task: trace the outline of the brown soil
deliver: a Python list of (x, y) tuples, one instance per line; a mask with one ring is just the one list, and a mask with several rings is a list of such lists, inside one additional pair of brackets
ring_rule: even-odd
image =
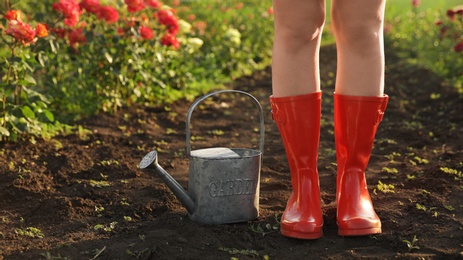
[[(159, 150), (159, 164), (187, 188), (189, 159), (185, 154), (185, 118), (192, 101), (183, 100), (164, 108), (131, 107), (113, 115), (100, 115), (80, 123), (92, 132), (60, 137), (48, 142), (43, 141), (0, 144), (0, 259), (252, 259), (301, 259), (305, 258), (338, 259), (352, 258), (447, 259), (463, 258), (463, 99), (453, 88), (444, 86), (441, 80), (429, 71), (413, 66), (405, 66), (391, 52), (387, 51), (386, 92), (391, 98), (385, 117), (378, 130), (367, 176), (372, 199), (383, 224), (383, 233), (375, 236), (345, 238), (337, 235), (335, 195), (335, 180), (336, 172), (333, 131), (333, 98), (335, 63), (335, 46), (322, 48), (323, 113), (319, 163), (322, 203), (325, 221), (323, 238), (313, 241), (297, 240), (284, 237), (278, 232), (278, 222), (291, 189), (285, 153), (277, 128), (269, 115), (268, 97), (272, 91), (269, 69), (238, 80), (228, 87), (249, 92), (260, 101), (265, 113), (265, 147), (261, 173), (260, 212), (258, 219), (244, 223), (217, 225), (201, 225), (189, 219), (183, 206), (154, 172), (137, 168), (145, 154), (154, 149)], [(193, 114), (193, 149), (209, 146), (242, 147), (256, 147), (258, 136), (257, 110), (249, 100), (235, 95), (225, 94), (209, 100)], [(390, 192), (377, 186), (380, 182), (389, 185)], [(412, 241), (415, 235), (418, 241), (408, 245), (404, 240)]]

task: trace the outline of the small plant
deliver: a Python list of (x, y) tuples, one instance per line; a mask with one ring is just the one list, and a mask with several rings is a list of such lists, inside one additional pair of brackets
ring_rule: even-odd
[(415, 161), (419, 163), (420, 164), (427, 164), (430, 162), (426, 159), (418, 157), (420, 156), (416, 156), (412, 159)]
[(392, 184), (385, 184), (380, 181), (378, 181), (377, 188), (380, 191), (384, 193), (395, 193), (395, 186)]
[(57, 260), (61, 259), (66, 260), (70, 258), (64, 257), (63, 257), (59, 254), (55, 256), (54, 256), (49, 252), (45, 252), (47, 253), (41, 253), (40, 255), (46, 259), (47, 260)]
[(392, 162), (394, 162), (394, 160), (396, 157), (400, 157), (403, 156), (399, 153), (395, 152), (391, 153), (393, 154), (385, 155), (386, 158)]
[(398, 170), (395, 168), (383, 167), (382, 170), (383, 172), (393, 174), (398, 174)]
[(415, 249), (420, 249), (420, 248), (417, 244), (418, 240), (415, 234), (413, 238), (410, 242), (410, 240), (405, 240), (407, 239), (402, 240), (405, 244), (406, 242), (407, 248), (408, 246), (408, 251), (410, 252)]
[(111, 185), (108, 181), (100, 180), (102, 181), (90, 180), (90, 186), (98, 188), (107, 187), (111, 186)]
[(119, 165), (119, 162), (117, 160), (113, 159), (109, 160), (104, 160), (99, 163), (99, 165), (103, 166), (118, 165)]
[(426, 211), (427, 209), (425, 206), (418, 203), (416, 203), (416, 208), (419, 210)]
[(259, 256), (259, 253), (255, 250), (244, 249), (240, 250), (235, 248), (221, 247), (218, 248), (220, 249), (218, 250), (227, 252), (232, 255), (237, 255), (237, 254), (246, 256), (257, 257)]
[(106, 232), (110, 232), (113, 231), (118, 223), (118, 222), (113, 221), (115, 222), (112, 222), (108, 225), (98, 224), (93, 227), (94, 230), (97, 231), (102, 230)]
[(264, 235), (275, 232), (279, 230), (280, 226), (280, 217), (282, 217), (278, 214), (277, 213), (274, 217), (276, 223), (274, 224), (267, 223), (262, 227), (260, 223), (256, 224), (258, 225), (252, 224), (251, 224), (250, 228), (252, 232), (262, 234), (262, 236), (266, 236)]
[(27, 236), (33, 238), (43, 238), (44, 236), (44, 235), (40, 229), (33, 227), (28, 227), (25, 229), (16, 229), (15, 232), (20, 235)]
[(262, 236), (275, 232), (279, 230), (279, 225), (280, 224), (276, 225), (267, 224), (263, 226), (260, 223), (256, 225), (255, 224), (251, 224), (250, 228), (252, 232), (262, 234)]
[(454, 169), (446, 167), (440, 167), (440, 169), (441, 171), (450, 175), (456, 176), (455, 177), (456, 180), (461, 180), (463, 179), (463, 175), (462, 171), (461, 171)]

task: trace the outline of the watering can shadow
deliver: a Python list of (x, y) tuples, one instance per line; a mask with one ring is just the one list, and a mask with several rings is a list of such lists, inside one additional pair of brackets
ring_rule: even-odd
[[(187, 191), (170, 175), (158, 164), (158, 154), (155, 150), (150, 152), (140, 161), (140, 169), (154, 169), (163, 181), (179, 200), (189, 213), (189, 218), (196, 222), (203, 224), (214, 224), (237, 223), (252, 220), (258, 217), (259, 208), (260, 175), (263, 152), (265, 127), (262, 109), (257, 99), (248, 93), (236, 90), (220, 90), (206, 95), (195, 101), (188, 110), (186, 121), (186, 151), (189, 158), (189, 178)], [(196, 150), (191, 151), (190, 135), (190, 126), (191, 116), (196, 106), (209, 97), (226, 92), (238, 93), (249, 97), (256, 105), (259, 113), (260, 125), (259, 150), (244, 148), (237, 148), (215, 147)]]

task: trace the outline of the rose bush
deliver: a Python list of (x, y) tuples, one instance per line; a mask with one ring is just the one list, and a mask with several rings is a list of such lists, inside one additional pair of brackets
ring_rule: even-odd
[(0, 95), (1, 101), (0, 128), (0, 136), (2, 140), (10, 139), (15, 140), (22, 134), (27, 133), (49, 138), (49, 128), (54, 125), (54, 118), (53, 114), (48, 107), (50, 103), (47, 97), (38, 90), (34, 77), (35, 67), (39, 66), (37, 61), (41, 53), (34, 50), (39, 45), (45, 43), (44, 37), (48, 37), (48, 31), (46, 26), (40, 22), (27, 20), (27, 17), (19, 10), (10, 9), (3, 16), (6, 26), (0, 25), (2, 32), (1, 39), (6, 47), (4, 50), (6, 54), (1, 67)]
[[(10, 46), (16, 46), (9, 64), (22, 64), (22, 71), (29, 71), (15, 78), (3, 67), (0, 76), (3, 80), (9, 77), (8, 84), (12, 86), (12, 80), (21, 81), (21, 88), (33, 89), (43, 100), (36, 114), (46, 114), (44, 123), (62, 127), (62, 123), (72, 124), (77, 119), (103, 111), (114, 112), (120, 107), (137, 103), (149, 105), (166, 105), (179, 98), (192, 98), (235, 78), (266, 66), (270, 63), (272, 36), (272, 14), (267, 3), (246, 0), (239, 3), (235, 1), (196, 1), (183, 4), (179, 1), (137, 0), (120, 0), (116, 1), (94, 0), (63, 0), (19, 1), (15, 3), (4, 0), (5, 12), (0, 15), (2, 40)], [(11, 132), (11, 117), (4, 116), (2, 120), (2, 137)], [(14, 13), (16, 9), (22, 9), (33, 22), (29, 25), (19, 23), (21, 12)], [(11, 105), (15, 92), (3, 92), (5, 108)], [(11, 108), (2, 109), (2, 114), (11, 114)], [(7, 53), (7, 48), (0, 47), (0, 54)], [(25, 103), (30, 102), (23, 94)], [(10, 6), (22, 7), (14, 9)]]

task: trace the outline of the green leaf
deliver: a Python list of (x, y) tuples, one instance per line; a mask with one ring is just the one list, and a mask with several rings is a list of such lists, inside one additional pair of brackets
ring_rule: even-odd
[(52, 52), (55, 53), (57, 52), (57, 49), (56, 48), (53, 40), (49, 40), (49, 42)]
[(5, 127), (0, 126), (0, 134), (6, 136), (10, 136), (10, 131), (9, 133), (8, 129), (4, 128)]
[(35, 119), (35, 113), (31, 110), (29, 106), (25, 106), (21, 108), (21, 110), (25, 118)]
[(113, 59), (111, 55), (107, 52), (105, 52), (104, 55), (106, 59), (107, 59), (109, 63), (112, 63), (113, 61)]
[(44, 110), (44, 113), (47, 119), (51, 122), (55, 121), (54, 120), (54, 117), (52, 113), (50, 111), (46, 110)]
[(39, 52), (37, 56), (37, 59), (41, 66), (44, 67), (45, 65), (44, 59), (42, 53)]
[(35, 86), (37, 84), (35, 80), (32, 76), (28, 75), (27, 75), (23, 78), (25, 79), (20, 80), (19, 83), (20, 85), (31, 86)]

